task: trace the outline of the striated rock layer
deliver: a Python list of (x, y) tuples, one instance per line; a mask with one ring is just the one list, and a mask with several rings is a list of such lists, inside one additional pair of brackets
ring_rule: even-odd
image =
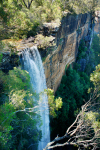
[(61, 26), (60, 24), (59, 29), (55, 30), (55, 31), (53, 30), (54, 33), (56, 46), (55, 45), (53, 52), (52, 50), (48, 56), (47, 56), (45, 61), (44, 62), (45, 75), (46, 77), (47, 87), (53, 89), (55, 93), (61, 81), (63, 74), (64, 74), (66, 65), (68, 66), (74, 62), (75, 62), (78, 51), (78, 47), (81, 39), (85, 37), (90, 29), (91, 23), (91, 16), (88, 14), (79, 14), (81, 15), (71, 16), (73, 15), (68, 15), (62, 19)]

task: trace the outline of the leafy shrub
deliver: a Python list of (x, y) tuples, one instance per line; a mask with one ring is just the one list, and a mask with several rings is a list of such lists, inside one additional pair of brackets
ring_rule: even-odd
[(35, 39), (35, 43), (38, 43), (38, 48), (40, 48), (44, 49), (50, 46), (53, 46), (54, 45), (53, 41), (54, 37), (52, 36), (47, 37), (49, 36), (43, 36), (42, 34), (38, 34)]
[(54, 95), (54, 91), (51, 89), (46, 89), (45, 91), (48, 96), (48, 102), (50, 113), (51, 116), (55, 118), (56, 116), (57, 118), (57, 114), (56, 113), (58, 110), (59, 109), (62, 107), (62, 99), (59, 97), (55, 99)]
[[(51, 3), (50, 1), (46, 1), (42, 0), (43, 1), (37, 0), (33, 1), (32, 5), (31, 5), (30, 9), (27, 9), (23, 3), (23, 2), (14, 0), (16, 1), (9, 0), (9, 1), (2, 2), (1, 8), (0, 6), (0, 11), (2, 12), (0, 16), (1, 16), (2, 20), (1, 21), (5, 20), (5, 22), (4, 27), (6, 24), (6, 28), (3, 33), (7, 35), (4, 36), (3, 34), (2, 38), (8, 38), (13, 37), (15, 39), (24, 38), (28, 36), (34, 36), (38, 30), (38, 26), (45, 22), (49, 21), (54, 20), (61, 17), (61, 10), (57, 8), (60, 6), (56, 3)], [(6, 8), (6, 12), (5, 10)]]

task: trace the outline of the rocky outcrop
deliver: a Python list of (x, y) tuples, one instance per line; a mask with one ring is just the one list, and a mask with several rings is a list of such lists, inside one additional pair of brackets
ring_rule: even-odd
[[(54, 89), (54, 91), (56, 91), (61, 81), (63, 74), (64, 74), (66, 65), (68, 66), (74, 62), (75, 62), (78, 51), (78, 47), (81, 39), (85, 37), (86, 41), (87, 39), (87, 37), (86, 37), (90, 28), (91, 22), (91, 16), (88, 14), (79, 14), (81, 15), (71, 16), (73, 15), (68, 15), (62, 19), (61, 25), (59, 26), (59, 30), (57, 27), (57, 30), (53, 30), (53, 34), (55, 37), (55, 42), (56, 44), (54, 48), (53, 46), (53, 51), (50, 51), (49, 55), (47, 56), (45, 61), (44, 62), (44, 66), (46, 78), (47, 86), (49, 88)], [(49, 33), (46, 29), (48, 27), (46, 26), (45, 30), (46, 30), (46, 34)]]

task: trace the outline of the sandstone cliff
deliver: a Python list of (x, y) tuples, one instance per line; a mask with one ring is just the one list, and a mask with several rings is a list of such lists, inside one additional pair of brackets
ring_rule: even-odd
[(91, 16), (88, 14), (82, 14), (75, 16), (69, 15), (68, 16), (63, 18), (60, 27), (56, 30), (55, 31), (55, 40), (56, 46), (53, 48), (56, 50), (51, 51), (49, 55), (47, 57), (44, 63), (45, 74), (46, 76), (47, 87), (52, 89), (55, 91), (56, 91), (60, 83), (65, 70), (66, 65), (73, 64), (71, 63), (75, 62), (78, 50), (78, 47), (81, 39), (85, 37), (87, 35), (90, 28), (91, 22)]

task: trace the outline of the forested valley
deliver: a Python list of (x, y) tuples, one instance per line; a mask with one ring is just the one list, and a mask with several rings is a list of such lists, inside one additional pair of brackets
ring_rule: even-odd
[[(43, 23), (48, 22), (53, 22), (58, 24), (61, 20), (67, 13), (73, 15), (88, 13), (90, 13), (92, 17), (92, 22), (94, 25), (95, 11), (100, 9), (100, 1), (96, 0), (29, 0), (0, 0), (0, 150), (38, 150), (38, 144), (42, 137), (42, 133), (39, 127), (42, 125), (42, 120), (38, 112), (38, 100), (40, 95), (33, 91), (32, 86), (30, 83), (30, 77), (27, 71), (22, 69), (22, 65), (20, 59), (17, 49), (16, 42), (22, 40), (28, 39), (30, 37), (34, 37), (38, 42), (38, 34), (41, 34), (43, 25)], [(79, 63), (81, 59), (85, 59), (86, 55), (87, 48), (86, 44), (82, 38), (78, 50), (78, 54), (75, 62), (70, 65), (66, 65), (65, 72), (62, 78), (61, 83), (55, 93), (52, 89), (48, 89), (44, 91), (48, 94), (48, 98), (50, 117), (50, 130), (51, 142), (43, 149), (71, 149), (65, 145), (70, 145), (73, 150), (77, 149), (82, 150), (90, 150), (88, 149), (99, 150), (100, 148), (100, 34), (93, 33), (93, 40), (90, 48), (89, 49), (89, 61), (83, 72)], [(43, 35), (41, 35), (42, 41), (42, 50), (49, 46), (50, 42), (50, 37), (46, 37)], [(8, 59), (11, 58), (9, 65), (5, 63), (5, 53), (9, 54)], [(33, 100), (37, 98), (37, 101)], [(6, 66), (4, 68), (1, 66)]]

